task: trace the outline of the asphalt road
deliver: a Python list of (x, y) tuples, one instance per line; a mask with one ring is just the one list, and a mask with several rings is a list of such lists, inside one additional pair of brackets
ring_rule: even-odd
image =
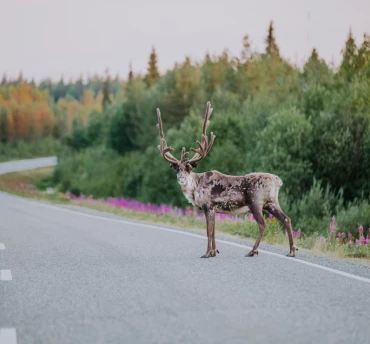
[(47, 157), (43, 158), (29, 159), (12, 161), (4, 163), (0, 163), (0, 174), (3, 174), (13, 172), (28, 170), (41, 167), (53, 166), (57, 164), (57, 158), (55, 157)]
[(262, 252), (258, 257), (244, 258), (249, 249), (224, 242), (217, 243), (220, 253), (216, 258), (200, 259), (207, 246), (203, 237), (131, 221), (96, 216), (0, 193), (0, 244), (0, 267), (1, 271), (0, 290), (0, 344), (83, 343), (282, 343), (369, 343), (370, 280), (359, 280), (328, 271), (290, 259)]

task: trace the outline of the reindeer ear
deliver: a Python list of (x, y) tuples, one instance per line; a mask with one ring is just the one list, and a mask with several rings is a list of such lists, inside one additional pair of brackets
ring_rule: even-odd
[(177, 168), (177, 164), (175, 164), (171, 163), (170, 166), (171, 169), (176, 170)]

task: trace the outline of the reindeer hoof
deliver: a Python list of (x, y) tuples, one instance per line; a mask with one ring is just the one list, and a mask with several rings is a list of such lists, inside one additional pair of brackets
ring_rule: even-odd
[(296, 251), (298, 251), (298, 248), (294, 247), (293, 247), (292, 251), (285, 256), (292, 257), (296, 257)]
[(219, 253), (219, 251), (217, 248), (216, 250), (212, 250), (203, 255), (201, 258), (205, 258), (216, 257), (216, 253)]
[(253, 257), (255, 253), (257, 256), (258, 254), (258, 250), (252, 250), (247, 254), (244, 256), (249, 257)]

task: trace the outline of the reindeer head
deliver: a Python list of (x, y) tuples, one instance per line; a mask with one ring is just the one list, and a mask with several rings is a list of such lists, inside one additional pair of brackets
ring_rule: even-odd
[(170, 163), (170, 167), (177, 172), (177, 178), (180, 185), (185, 185), (188, 178), (193, 169), (197, 166), (198, 162), (204, 158), (209, 152), (213, 144), (214, 140), (216, 136), (211, 132), (211, 139), (209, 143), (206, 131), (210, 123), (209, 119), (213, 110), (209, 101), (207, 104), (205, 118), (203, 126), (202, 137), (201, 142), (197, 141), (199, 149), (190, 148), (196, 154), (190, 159), (187, 158), (188, 154), (189, 154), (183, 146), (181, 157), (179, 161), (170, 153), (174, 148), (168, 147), (164, 137), (161, 116), (160, 111), (161, 110), (157, 109), (157, 113), (158, 121), (157, 127), (159, 130), (160, 140), (160, 144), (158, 147), (164, 159)]

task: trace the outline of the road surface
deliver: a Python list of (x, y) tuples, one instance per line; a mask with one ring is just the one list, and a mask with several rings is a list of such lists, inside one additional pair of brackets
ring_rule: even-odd
[(225, 242), (218, 242), (220, 253), (216, 258), (200, 259), (207, 246), (204, 237), (137, 222), (97, 216), (0, 193), (0, 344), (105, 343), (291, 343), (369, 343), (370, 300), (368, 295), (370, 280), (353, 278), (328, 271), (290, 259), (262, 252), (258, 257), (246, 258), (247, 248)]
[(0, 174), (4, 174), (8, 173), (13, 172), (28, 170), (36, 168), (51, 166), (53, 166), (57, 164), (57, 158), (55, 157), (45, 157), (47, 158), (43, 158), (29, 159), (12, 161), (4, 163), (0, 163)]

